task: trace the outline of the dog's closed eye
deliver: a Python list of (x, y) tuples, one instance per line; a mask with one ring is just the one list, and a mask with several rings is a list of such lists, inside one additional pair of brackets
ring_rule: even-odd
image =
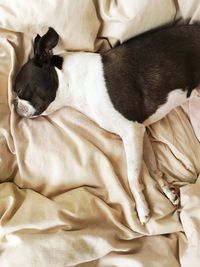
[(19, 88), (15, 90), (16, 93), (19, 98), (26, 100), (30, 100), (32, 96), (32, 91), (30, 90), (24, 90), (23, 88)]
[(14, 90), (15, 93), (20, 93), (22, 90), (22, 88), (19, 88), (15, 87)]

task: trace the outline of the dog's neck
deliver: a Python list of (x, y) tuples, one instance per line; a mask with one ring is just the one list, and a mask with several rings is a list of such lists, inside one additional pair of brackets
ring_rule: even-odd
[(67, 53), (63, 56), (63, 65), (61, 70), (56, 68), (59, 84), (57, 91), (55, 100), (51, 103), (43, 115), (49, 114), (65, 106), (69, 106), (83, 112), (89, 116), (87, 108), (89, 103), (87, 97), (93, 94), (98, 91), (96, 87), (105, 86), (104, 82), (101, 58), (99, 54), (94, 53), (80, 52), (74, 53)]

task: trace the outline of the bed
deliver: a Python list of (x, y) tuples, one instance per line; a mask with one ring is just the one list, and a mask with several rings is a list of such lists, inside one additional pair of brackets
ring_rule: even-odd
[[(102, 129), (94, 122), (72, 108), (65, 107), (48, 116), (35, 119), (20, 118), (13, 109), (13, 83), (17, 72), (32, 53), (32, 42), (37, 33), (42, 34), (50, 27), (54, 27), (60, 36), (60, 44), (56, 51), (104, 51), (147, 30), (173, 24), (192, 23), (200, 19), (200, 1), (173, 0), (118, 0), (86, 0), (82, 1), (60, 0), (27, 1), (23, 0), (1, 0), (0, 5), (0, 241), (0, 267), (62, 267), (66, 266), (97, 267), (180, 267), (199, 267), (200, 255), (200, 144), (191, 123), (189, 103), (175, 109), (163, 119), (147, 128), (146, 135), (154, 151), (158, 168), (163, 173), (164, 179), (180, 189), (180, 207), (174, 207), (161, 191), (151, 174), (150, 166), (143, 161), (142, 177), (146, 186), (145, 193), (151, 209), (151, 218), (146, 225), (141, 225), (137, 217), (134, 200), (128, 186), (125, 155), (121, 139), (116, 135)], [(148, 149), (144, 146), (144, 156), (148, 157)]]

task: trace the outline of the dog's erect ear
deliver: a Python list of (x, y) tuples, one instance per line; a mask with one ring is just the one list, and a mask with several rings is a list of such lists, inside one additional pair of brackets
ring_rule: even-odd
[(45, 50), (48, 54), (48, 51), (53, 49), (57, 44), (59, 39), (59, 37), (57, 33), (54, 29), (50, 27), (47, 33), (43, 36), (41, 38), (39, 42), (40, 50), (43, 51)]
[(59, 38), (58, 34), (57, 33), (54, 29), (50, 27), (46, 34), (41, 37), (38, 34), (36, 37), (34, 41), (34, 54), (36, 58), (36, 62), (38, 59), (38, 63), (41, 63), (41, 61), (43, 62), (49, 59), (53, 56), (52, 51), (53, 48), (57, 45)]
[(39, 40), (41, 39), (41, 37), (38, 33), (34, 40), (34, 54), (36, 54), (36, 52)]

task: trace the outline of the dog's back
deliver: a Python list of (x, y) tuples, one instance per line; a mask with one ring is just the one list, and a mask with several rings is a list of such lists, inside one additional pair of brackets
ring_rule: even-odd
[(170, 27), (146, 33), (131, 39), (123, 44), (103, 54), (102, 55), (106, 85), (111, 99), (116, 109), (127, 118), (134, 121), (142, 122), (156, 111), (159, 106), (165, 103), (168, 95), (172, 90), (179, 89), (187, 90), (187, 96), (190, 96), (192, 90), (199, 85), (200, 81), (200, 25), (186, 25), (184, 26)]

